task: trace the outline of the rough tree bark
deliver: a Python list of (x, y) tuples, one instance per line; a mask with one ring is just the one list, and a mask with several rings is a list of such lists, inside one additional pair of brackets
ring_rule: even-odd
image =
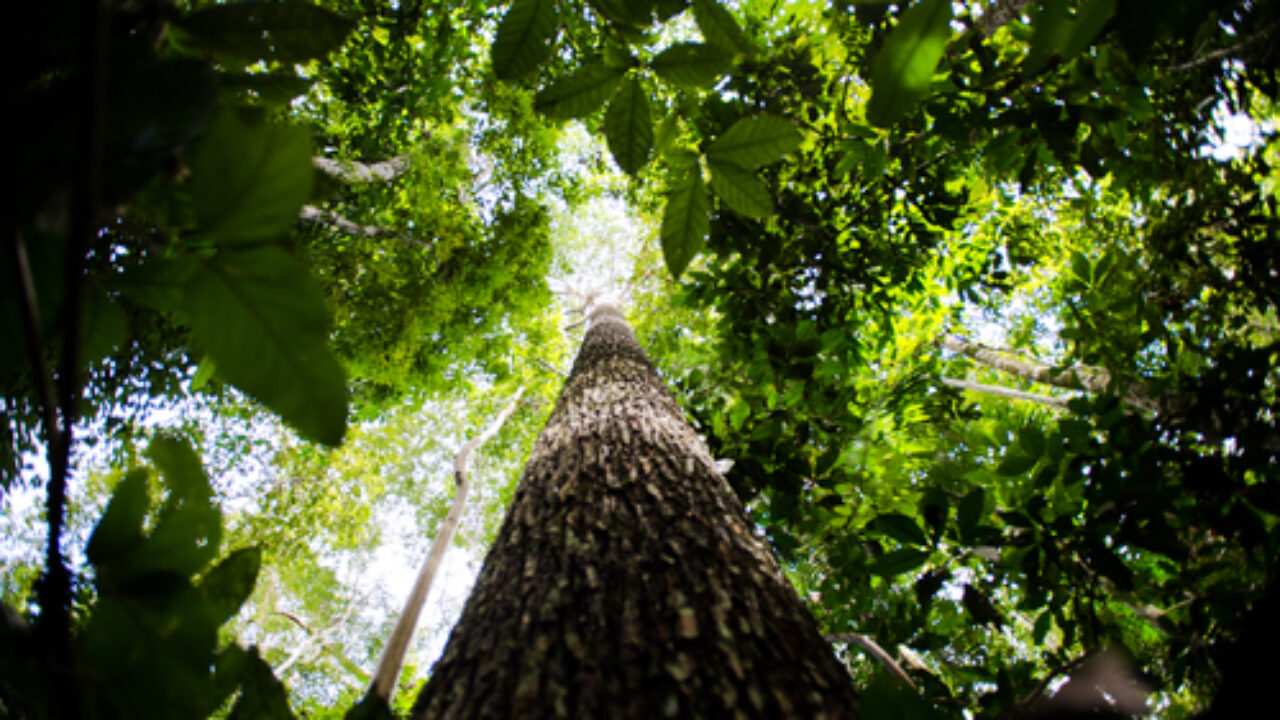
[(752, 526), (743, 509), (638, 344), (615, 304), (598, 301), (573, 371), (523, 473), (511, 507), (446, 648), (414, 706), (414, 718), (853, 718), (855, 700), (850, 678)]

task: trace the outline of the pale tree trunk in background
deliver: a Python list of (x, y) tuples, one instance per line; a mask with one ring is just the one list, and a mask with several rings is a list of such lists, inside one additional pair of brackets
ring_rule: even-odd
[(855, 702), (850, 678), (753, 528), (742, 507), (651, 365), (614, 304), (598, 303), (572, 373), (526, 467), (510, 509), (442, 657), (419, 695), (414, 718), (853, 718)]

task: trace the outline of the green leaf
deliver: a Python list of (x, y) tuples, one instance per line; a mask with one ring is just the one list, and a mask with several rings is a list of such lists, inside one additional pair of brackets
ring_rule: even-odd
[(212, 5), (196, 11), (175, 23), (191, 36), (196, 43), (207, 50), (245, 60), (273, 59), (285, 64), (295, 64), (322, 57), (341, 46), (354, 26), (353, 22), (329, 10), (309, 3), (286, 0), (282, 2), (249, 2)]
[(100, 568), (112, 562), (136, 548), (143, 540), (143, 521), (150, 502), (147, 493), (148, 473), (145, 469), (136, 469), (125, 475), (116, 486), (105, 511), (91, 535), (86, 548), (86, 555), (90, 563)]
[(748, 169), (772, 163), (799, 147), (802, 139), (792, 122), (767, 113), (760, 113), (737, 121), (708, 147), (706, 153), (708, 158), (736, 164)]
[(647, 94), (637, 78), (632, 77), (622, 82), (613, 96), (605, 115), (604, 128), (608, 145), (615, 160), (624, 172), (633, 175), (648, 163), (653, 144), (653, 126)]
[(584, 117), (595, 111), (610, 97), (619, 81), (625, 74), (625, 69), (603, 65), (593, 65), (581, 68), (573, 74), (539, 91), (535, 97), (534, 104), (538, 111), (553, 119), (565, 120)]
[(1018, 430), (1018, 441), (1020, 446), (1031, 458), (1038, 458), (1044, 454), (1046, 445), (1045, 436), (1038, 426), (1029, 425)]
[(250, 93), (264, 104), (274, 107), (285, 105), (297, 97), (306, 94), (311, 87), (312, 81), (292, 73), (273, 72), (269, 73), (225, 73), (220, 76), (220, 88), (236, 92)]
[(942, 56), (951, 33), (952, 6), (950, 0), (922, 0), (906, 10), (897, 25), (888, 36), (874, 62), (872, 70), (872, 94), (867, 106), (867, 119), (871, 124), (883, 127), (889, 126), (904, 116), (929, 95), (932, 76)]
[(758, 219), (769, 217), (775, 212), (772, 198), (767, 188), (762, 181), (751, 172), (734, 163), (709, 158), (708, 165), (710, 173), (710, 187), (730, 208), (743, 215)]
[(709, 230), (709, 203), (700, 168), (696, 164), (684, 171), (673, 187), (664, 210), (660, 234), (661, 243), (667, 266), (674, 278), (678, 279), (693, 258), (700, 252)]
[(491, 57), (495, 75), (500, 79), (508, 80), (517, 78), (535, 70), (551, 55), (558, 30), (557, 0), (515, 0), (500, 21), (491, 51)]
[(960, 502), (957, 512), (957, 523), (962, 541), (971, 543), (975, 541), (977, 527), (983, 518), (985, 507), (985, 489), (978, 487), (968, 492)]
[(732, 68), (732, 56), (715, 46), (691, 42), (675, 43), (660, 53), (650, 62), (650, 66), (659, 77), (675, 85), (690, 87), (702, 87), (711, 85)]
[(191, 194), (200, 232), (225, 245), (273, 242), (289, 231), (296, 222), (301, 208), (310, 195), (313, 177), (308, 133), (300, 128), (287, 128), (265, 124), (248, 126), (235, 113), (227, 111), (220, 114), (211, 124), (204, 138), (191, 158)]
[(215, 507), (205, 500), (167, 509), (161, 515), (154, 529), (141, 546), (122, 565), (121, 573), (122, 579), (147, 573), (158, 572), (172, 573), (186, 577), (193, 575), (204, 569), (218, 554), (221, 535), (221, 514)]
[(930, 557), (931, 551), (913, 548), (902, 548), (881, 556), (868, 566), (868, 571), (872, 574), (887, 578), (911, 571), (923, 564)]
[(331, 445), (340, 443), (346, 428), (346, 387), (343, 371), (328, 345), (328, 319), (323, 300), (304, 268), (281, 248), (267, 246), (234, 252), (225, 252), (202, 262), (186, 288), (184, 307), (194, 340), (214, 357), (221, 376), (270, 408), (307, 438)]
[(929, 544), (928, 540), (924, 532), (914, 520), (906, 515), (894, 513), (881, 515), (872, 520), (872, 526), (877, 530), (902, 543), (912, 545), (925, 546)]
[(1037, 458), (1015, 452), (1006, 456), (997, 468), (997, 474), (1004, 476), (1017, 476), (1026, 472), (1036, 464)]
[(1001, 627), (1005, 621), (987, 596), (982, 592), (971, 585), (965, 584), (963, 590), (962, 603), (976, 624), (994, 624)]
[(214, 622), (221, 625), (235, 615), (252, 592), (259, 572), (261, 561), (261, 553), (259, 548), (242, 548), (232, 553), (206, 574), (198, 587), (208, 600)]
[(704, 38), (708, 43), (738, 54), (751, 55), (755, 49), (751, 40), (743, 31), (731, 13), (714, 0), (693, 0), (693, 6), (695, 21)]

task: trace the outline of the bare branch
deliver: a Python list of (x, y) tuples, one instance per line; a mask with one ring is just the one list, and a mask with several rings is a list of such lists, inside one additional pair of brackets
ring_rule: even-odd
[(333, 177), (349, 182), (390, 181), (402, 175), (409, 167), (408, 155), (402, 154), (383, 161), (367, 164), (354, 161), (340, 161), (323, 157), (313, 157), (314, 166)]
[[(1105, 393), (1112, 382), (1111, 374), (1102, 368), (1085, 367), (1069, 368), (1061, 370), (1037, 362), (1011, 357), (1004, 353), (954, 335), (944, 334), (936, 342), (941, 347), (966, 356), (996, 370), (1035, 382), (1066, 389), (1080, 390), (1094, 394)], [(1127, 383), (1122, 389), (1122, 398), (1131, 405), (1144, 410), (1154, 411), (1158, 408), (1148, 389), (1140, 383)]]
[(873, 640), (864, 635), (854, 633), (823, 636), (827, 641), (833, 643), (848, 643), (855, 644), (862, 648), (878, 661), (896, 677), (906, 684), (914, 689), (916, 685), (907, 674), (895, 660)]
[(988, 38), (995, 34), (1000, 28), (1020, 15), (1025, 7), (1030, 4), (1030, 0), (994, 0), (987, 7), (978, 22), (978, 27), (983, 36)]
[(1278, 27), (1280, 23), (1272, 23), (1263, 29), (1232, 45), (1203, 55), (1183, 63), (1167, 67), (1166, 72), (1183, 72), (1236, 55), (1245, 49), (1269, 37), (1272, 32)]
[(1005, 387), (978, 383), (974, 382), (944, 377), (940, 381), (945, 385), (959, 389), (979, 392), (1038, 403), (1060, 409), (1066, 409), (1069, 399), (1065, 398), (1036, 394)]
[(415, 581), (409, 597), (384, 650), (368, 690), (390, 704), (395, 686), (398, 681), (406, 652), (434, 577), (460, 521), (469, 486), (466, 470), (467, 463), (473, 451), (496, 434), (518, 407), (525, 390), (522, 386), (490, 425), (478, 436), (465, 443), (454, 457), (454, 474), (457, 487), (452, 505), (435, 539)]
[(432, 248), (431, 244), (420, 240), (402, 235), (389, 228), (373, 225), (362, 225), (350, 220), (331, 210), (326, 210), (310, 205), (304, 205), (300, 213), (299, 219), (305, 222), (331, 227), (347, 234), (366, 238), (392, 237), (406, 244), (426, 248)]

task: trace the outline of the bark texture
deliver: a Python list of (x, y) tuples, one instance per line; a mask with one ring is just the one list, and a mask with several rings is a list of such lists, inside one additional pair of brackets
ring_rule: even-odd
[(764, 544), (756, 537), (742, 507), (648, 361), (615, 305), (598, 304), (572, 373), (526, 467), (510, 509), (442, 657), (416, 701), (414, 718), (845, 718), (854, 716), (855, 700), (850, 679)]

